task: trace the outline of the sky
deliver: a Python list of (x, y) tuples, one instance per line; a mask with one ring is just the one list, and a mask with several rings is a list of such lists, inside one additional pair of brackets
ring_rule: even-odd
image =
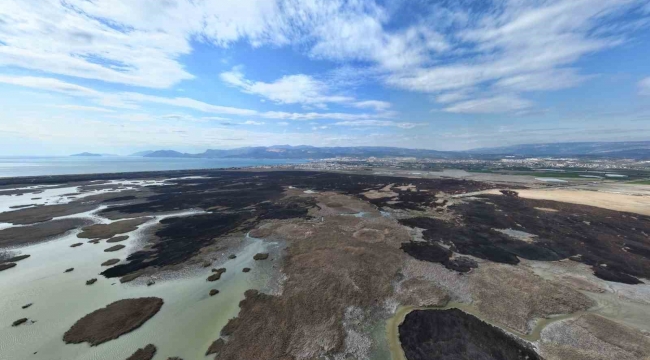
[(625, 141), (650, 140), (650, 0), (143, 0), (1, 0), (0, 5), (0, 156), (31, 155), (64, 155), (83, 151), (124, 154), (145, 150), (168, 149), (189, 152), (250, 146), (291, 145), (336, 146), (391, 146), (445, 150), (458, 150), (519, 144), (576, 141)]

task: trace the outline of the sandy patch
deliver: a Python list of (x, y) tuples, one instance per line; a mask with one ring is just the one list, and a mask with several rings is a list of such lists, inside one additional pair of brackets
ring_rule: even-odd
[(411, 184), (407, 185), (395, 187), (395, 188), (400, 190), (403, 191), (415, 190), (414, 191), (417, 189), (415, 185)]
[(372, 199), (391, 198), (396, 197), (399, 195), (397, 193), (390, 191), (383, 191), (372, 190), (362, 193), (362, 195), (366, 197), (368, 199)]
[[(517, 190), (519, 197), (530, 199), (549, 200), (598, 207), (618, 211), (630, 212), (645, 215), (650, 215), (650, 197), (611, 193), (596, 191), (557, 189), (544, 190), (540, 189), (528, 189), (524, 190)], [(496, 194), (500, 194), (499, 190), (489, 190), (484, 193)]]
[(558, 210), (549, 208), (535, 207), (536, 210), (547, 212), (558, 212)]

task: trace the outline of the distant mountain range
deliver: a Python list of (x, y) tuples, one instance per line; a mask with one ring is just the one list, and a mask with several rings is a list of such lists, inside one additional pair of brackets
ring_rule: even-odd
[(369, 157), (373, 156), (378, 157), (388, 157), (392, 156), (411, 157), (455, 158), (459, 156), (459, 153), (430, 150), (397, 148), (391, 147), (323, 147), (278, 145), (280, 146), (260, 147), (248, 147), (225, 150), (220, 150), (210, 149), (198, 154), (183, 153), (172, 150), (161, 150), (149, 152), (143, 152), (134, 154), (131, 156), (157, 157), (190, 158), (253, 158), (276, 159), (318, 159), (338, 157)]
[(532, 144), (518, 145), (503, 147), (474, 149), (466, 152), (471, 154), (490, 155), (514, 155), (530, 157), (533, 156), (585, 156), (598, 157), (650, 159), (650, 141), (635, 141), (633, 142), (585, 142), (563, 143)]
[[(265, 147), (247, 147), (225, 150), (209, 149), (204, 152), (195, 154), (178, 152), (173, 150), (154, 150), (137, 152), (130, 156), (161, 158), (244, 158), (267, 159), (319, 159), (341, 157), (405, 157), (451, 159), (459, 159), (476, 158), (493, 159), (506, 156), (525, 157), (578, 157), (650, 159), (650, 141), (636, 141), (634, 142), (582, 142), (564, 143), (530, 144), (491, 148), (483, 148), (464, 151), (443, 151), (389, 147), (324, 147), (280, 145)], [(71, 156), (111, 156), (107, 154), (97, 154), (86, 152)]]

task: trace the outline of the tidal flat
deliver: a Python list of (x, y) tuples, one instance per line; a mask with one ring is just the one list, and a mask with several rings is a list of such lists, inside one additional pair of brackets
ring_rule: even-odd
[[(576, 203), (520, 197), (527, 189), (520, 183), (385, 176), (338, 172), (197, 170), (170, 172), (82, 175), (0, 179), (0, 264), (6, 267), (0, 274), (0, 311), (0, 352), (9, 359), (123, 359), (140, 352), (159, 360), (176, 357), (187, 360), (207, 358), (228, 359), (402, 359), (405, 353), (414, 359), (478, 356), (483, 360), (518, 357), (560, 359), (566, 354), (589, 357), (588, 344), (594, 344), (623, 359), (650, 356), (648, 330), (633, 314), (650, 313), (650, 240), (650, 216)], [(77, 334), (85, 332), (82, 318), (114, 303), (136, 305), (121, 323), (128, 331), (96, 335), (102, 342), (64, 337), (74, 327)], [(158, 312), (150, 313), (129, 299), (160, 299)], [(596, 331), (599, 325), (624, 330), (625, 341)], [(449, 337), (454, 349), (434, 339), (447, 328)], [(489, 334), (467, 336), (466, 328), (490, 329)], [(481, 344), (480, 351), (463, 353), (463, 344)], [(433, 315), (426, 311), (461, 309)], [(487, 339), (498, 339), (501, 353)], [(636, 197), (637, 204), (649, 199)]]

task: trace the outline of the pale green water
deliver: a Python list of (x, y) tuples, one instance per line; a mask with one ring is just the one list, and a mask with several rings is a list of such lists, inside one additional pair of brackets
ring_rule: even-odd
[[(209, 345), (217, 338), (222, 327), (239, 312), (238, 304), (247, 289), (263, 287), (270, 279), (272, 268), (271, 262), (256, 262), (251, 259), (256, 253), (265, 251), (269, 244), (258, 239), (242, 238), (243, 245), (236, 258), (215, 266), (227, 268), (220, 281), (210, 283), (205, 280), (210, 273), (210, 268), (197, 268), (169, 280), (158, 280), (155, 285), (148, 287), (137, 281), (131, 284), (120, 284), (117, 279), (106, 279), (98, 274), (104, 269), (99, 264), (110, 258), (125, 258), (128, 253), (139, 246), (138, 239), (146, 227), (156, 223), (156, 219), (137, 229), (125, 243), (126, 248), (114, 253), (102, 252), (108, 245), (103, 242), (97, 245), (85, 243), (80, 247), (70, 249), (69, 245), (79, 241), (75, 232), (56, 240), (19, 249), (21, 253), (32, 255), (19, 263), (17, 267), (0, 273), (0, 359), (5, 360), (39, 359), (56, 360), (102, 360), (125, 359), (137, 349), (151, 343), (157, 346), (156, 360), (164, 360), (171, 356), (178, 356), (186, 360), (202, 359)], [(160, 312), (138, 329), (115, 340), (93, 347), (86, 344), (64, 344), (62, 335), (81, 317), (116, 300), (146, 296), (161, 297), (165, 302)], [(13, 320), (26, 317), (37, 322), (11, 328)], [(98, 277), (98, 282), (91, 286), (84, 285), (87, 279)], [(212, 298), (208, 293), (213, 287), (221, 292)], [(251, 273), (242, 273), (242, 267), (252, 267)], [(20, 306), (34, 302), (33, 306), (24, 310)], [(65, 268), (75, 267), (72, 273), (64, 273)]]

